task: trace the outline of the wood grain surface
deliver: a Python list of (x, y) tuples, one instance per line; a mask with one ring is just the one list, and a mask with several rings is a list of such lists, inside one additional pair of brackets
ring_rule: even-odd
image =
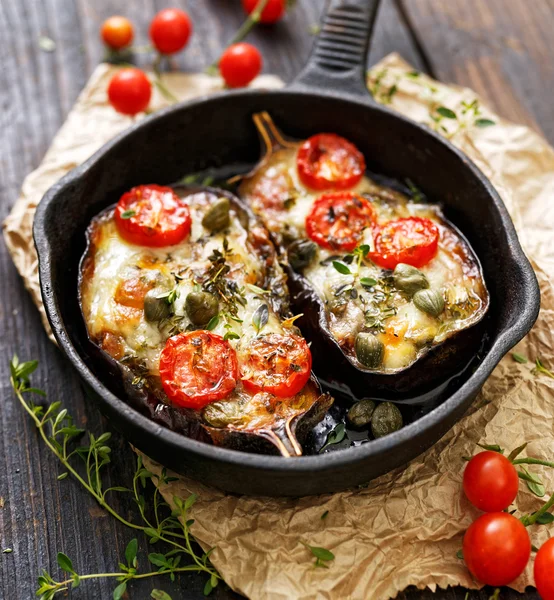
[[(69, 555), (80, 573), (113, 571), (133, 534), (108, 516), (70, 479), (58, 482), (59, 465), (40, 442), (33, 426), (13, 397), (9, 383), (9, 359), (15, 352), (23, 359), (41, 359), (34, 383), (48, 391), (50, 400), (60, 399), (78, 423), (96, 433), (112, 429), (87, 400), (76, 375), (44, 334), (37, 314), (4, 248), (0, 243), (0, 429), (0, 549), (13, 548), (12, 554), (0, 554), (0, 598), (7, 600), (33, 599), (38, 573), (43, 567), (57, 576), (56, 553), (62, 551)], [(3, 220), (13, 204), (25, 175), (38, 165), (49, 144), (96, 64), (104, 57), (98, 36), (99, 25), (111, 14), (125, 14), (135, 22), (138, 44), (147, 42), (148, 21), (157, 10), (172, 5), (188, 10), (196, 30), (186, 51), (175, 58), (174, 67), (197, 72), (216, 58), (244, 17), (236, 0), (0, 0), (0, 216)], [(383, 0), (370, 55), (371, 63), (396, 50), (412, 64), (438, 78), (474, 87), (501, 115), (530, 125), (554, 143), (554, 123), (551, 93), (554, 88), (553, 44), (554, 0)], [(312, 44), (309, 28), (318, 22), (324, 7), (324, 0), (299, 0), (293, 11), (276, 27), (259, 27), (248, 39), (263, 51), (266, 72), (273, 72), (290, 81), (304, 62)], [(148, 599), (153, 588), (166, 590), (173, 598), (202, 599), (203, 577), (190, 575), (171, 583), (164, 578), (131, 583), (127, 598)], [(125, 441), (113, 431), (113, 462), (109, 470), (112, 484), (129, 485), (135, 458)], [(466, 599), (466, 590), (459, 588), (436, 592), (410, 590), (398, 596), (404, 600)], [(77, 599), (111, 599), (112, 583), (90, 581), (70, 595)], [(532, 590), (525, 596), (503, 589), (501, 599), (539, 598)], [(41, 35), (55, 40), (55, 49), (48, 53), (39, 45)], [(145, 563), (149, 542), (139, 536), (140, 560)], [(239, 598), (221, 587), (212, 595), (216, 599)], [(493, 590), (467, 593), (467, 599), (487, 599)], [(133, 508), (130, 499), (117, 507), (124, 515), (131, 515)]]

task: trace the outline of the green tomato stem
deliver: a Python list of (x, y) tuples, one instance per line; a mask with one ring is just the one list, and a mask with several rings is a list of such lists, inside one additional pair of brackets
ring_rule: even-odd
[(533, 515), (527, 516), (524, 523), (526, 526), (534, 524), (540, 516), (547, 512), (554, 504), (554, 494), (552, 494), (548, 501), (537, 511)]
[(519, 459), (516, 459), (512, 461), (514, 465), (525, 464), (530, 464), (541, 465), (549, 467), (554, 468), (554, 462), (551, 462), (533, 458), (523, 458)]

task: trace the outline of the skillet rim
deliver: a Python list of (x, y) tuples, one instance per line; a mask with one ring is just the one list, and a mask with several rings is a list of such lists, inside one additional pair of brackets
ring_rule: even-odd
[[(508, 351), (528, 333), (538, 316), (540, 308), (540, 292), (535, 273), (519, 241), (514, 225), (502, 200), (491, 183), (473, 161), (448, 141), (426, 126), (416, 122), (389, 108), (376, 103), (369, 95), (365, 98), (326, 90), (293, 87), (277, 89), (250, 88), (220, 92), (203, 96), (167, 107), (134, 123), (105, 144), (83, 163), (72, 170), (50, 188), (37, 206), (33, 224), (33, 236), (38, 256), (41, 294), (48, 319), (57, 342), (85, 382), (115, 411), (143, 434), (165, 436), (165, 443), (200, 456), (203, 460), (214, 460), (243, 467), (281, 472), (309, 473), (330, 470), (376, 458), (395, 449), (420, 434), (437, 427), (453, 413), (461, 409), (475, 391), (479, 391), (492, 371)], [(184, 436), (157, 424), (131, 407), (108, 389), (89, 369), (68, 335), (54, 295), (50, 261), (51, 250), (46, 228), (49, 207), (62, 191), (76, 182), (94, 165), (102, 161), (105, 155), (138, 130), (183, 110), (202, 104), (216, 103), (220, 100), (235, 98), (238, 102), (244, 97), (261, 94), (269, 95), (310, 96), (318, 99), (326, 98), (360, 105), (364, 108), (387, 114), (441, 144), (457, 158), (485, 188), (500, 217), (506, 238), (507, 256), (519, 267), (522, 293), (526, 298), (524, 309), (514, 316), (513, 322), (502, 329), (493, 341), (479, 365), (459, 389), (428, 413), (398, 431), (358, 447), (324, 454), (297, 457), (284, 461), (283, 457), (251, 453), (214, 446)]]

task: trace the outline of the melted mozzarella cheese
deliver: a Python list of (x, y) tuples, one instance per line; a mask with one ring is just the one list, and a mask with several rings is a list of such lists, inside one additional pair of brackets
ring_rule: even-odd
[[(93, 244), (88, 258), (94, 261), (90, 274), (85, 267), (81, 291), (83, 312), (90, 336), (116, 359), (128, 358), (139, 359), (149, 374), (158, 375), (160, 354), (169, 336), (193, 328), (185, 309), (186, 296), (199, 287), (198, 281), (211, 265), (209, 257), (216, 251), (223, 252), (224, 239), (228, 245), (227, 260), (230, 270), (225, 277), (235, 282), (242, 299), (233, 318), (225, 316), (224, 306), (220, 306), (221, 313), (213, 332), (223, 336), (231, 331), (240, 336), (240, 340), (230, 338), (229, 343), (234, 347), (256, 336), (258, 331), (253, 321), (254, 312), (263, 304), (268, 305), (269, 318), (263, 329), (263, 333), (283, 333), (284, 329), (280, 319), (271, 309), (270, 292), (262, 293), (250, 284), (260, 285), (263, 271), (260, 257), (248, 246), (248, 233), (241, 224), (237, 214), (231, 209), (231, 224), (223, 233), (211, 234), (202, 226), (202, 218), (206, 208), (205, 193), (186, 197), (191, 209), (192, 225), (190, 237), (179, 245), (165, 248), (147, 248), (127, 243), (119, 234), (111, 216), (97, 220), (92, 234)], [(150, 288), (163, 291), (175, 290), (172, 320), (179, 329), (146, 321), (143, 309), (144, 295)], [(137, 298), (121, 292), (122, 289), (137, 290)], [(113, 348), (113, 338), (117, 339), (117, 348)], [(104, 341), (109, 333), (109, 342)]]

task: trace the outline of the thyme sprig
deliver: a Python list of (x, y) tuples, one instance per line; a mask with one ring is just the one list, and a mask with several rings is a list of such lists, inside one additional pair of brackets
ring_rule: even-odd
[(450, 139), (461, 131), (473, 128), (484, 128), (496, 125), (495, 121), (484, 117), (482, 111), (479, 100), (475, 97), (470, 101), (463, 100), (454, 106), (445, 106), (443, 101), (445, 96), (438, 87), (429, 82), (418, 70), (407, 73), (398, 73), (387, 68), (383, 68), (375, 73), (369, 71), (367, 85), (375, 100), (383, 104), (389, 104), (400, 89), (401, 84), (406, 81), (421, 88), (424, 98), (428, 103), (428, 117), (431, 127), (436, 131), (441, 133)]
[[(58, 553), (58, 565), (71, 576), (58, 582), (45, 570), (39, 577), (37, 595), (44, 600), (50, 600), (58, 593), (78, 586), (83, 579), (114, 578), (119, 582), (112, 596), (117, 599), (121, 598), (130, 580), (166, 574), (173, 580), (176, 573), (187, 571), (204, 572), (209, 577), (205, 590), (208, 594), (216, 585), (221, 578), (209, 561), (211, 551), (198, 555), (193, 547), (194, 539), (190, 531), (193, 521), (189, 519), (188, 512), (196, 500), (196, 496), (192, 495), (185, 500), (174, 497), (175, 510), (171, 508), (161, 497), (158, 487), (174, 480), (164, 469), (159, 477), (146, 469), (139, 455), (131, 489), (121, 486), (103, 487), (103, 469), (110, 461), (111, 448), (107, 445), (111, 435), (108, 431), (97, 437), (92, 433), (88, 432), (88, 444), (79, 445), (75, 443), (86, 434), (85, 430), (75, 427), (72, 418), (58, 401), (47, 406), (39, 405), (25, 399), (32, 394), (46, 396), (44, 391), (31, 386), (29, 378), (38, 366), (38, 361), (20, 362), (15, 355), (10, 364), (10, 383), (19, 402), (32, 419), (48, 449), (58, 458), (65, 469), (57, 479), (63, 479), (70, 475), (110, 514), (124, 525), (136, 531), (141, 531), (149, 537), (151, 543), (164, 542), (170, 549), (166, 554), (154, 553), (148, 556), (150, 563), (159, 568), (155, 571), (139, 572), (136, 558), (137, 548), (136, 539), (128, 543), (126, 554), (127, 564), (120, 563), (118, 572), (79, 575), (68, 556)], [(131, 493), (140, 513), (140, 523), (130, 521), (115, 510), (108, 498), (117, 493)], [(156, 485), (152, 500), (153, 517), (148, 517), (146, 500), (143, 491), (149, 480)], [(193, 563), (181, 567), (180, 562), (185, 556)]]
[[(365, 326), (370, 330), (381, 332), (385, 331), (384, 321), (397, 314), (397, 307), (390, 303), (394, 293), (391, 276), (384, 276), (378, 279), (371, 277), (360, 277), (360, 268), (370, 251), (370, 246), (365, 243), (355, 248), (351, 253), (342, 256), (331, 256), (321, 264), (331, 264), (340, 274), (353, 276), (353, 282), (342, 285), (335, 291), (335, 296), (340, 296), (350, 291), (350, 297), (354, 300), (358, 299), (365, 307)], [(369, 292), (369, 296), (359, 294), (355, 288), (356, 281), (360, 284), (364, 291)]]
[(205, 291), (213, 294), (225, 305), (225, 311), (231, 320), (237, 320), (238, 316), (238, 304), (245, 306), (246, 302), (243, 290), (239, 288), (236, 282), (225, 277), (231, 270), (228, 260), (233, 254), (232, 250), (229, 246), (227, 238), (224, 238), (221, 250), (215, 247), (208, 259), (211, 263), (203, 279), (200, 283)]
[[(531, 371), (535, 375), (541, 374), (546, 376), (554, 380), (554, 373), (544, 365), (541, 358), (537, 357), (534, 362), (534, 366)], [(530, 362), (528, 358), (520, 354), (514, 352), (512, 355), (513, 360), (521, 364), (525, 364)]]

